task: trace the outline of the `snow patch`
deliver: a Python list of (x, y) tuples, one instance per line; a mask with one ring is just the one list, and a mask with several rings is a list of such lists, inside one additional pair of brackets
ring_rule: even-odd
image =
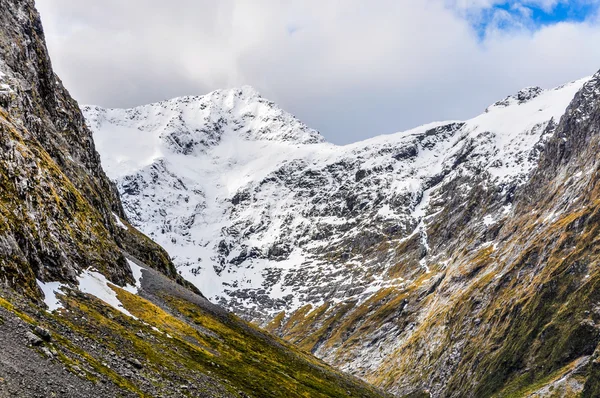
[(107, 280), (105, 276), (95, 271), (87, 270), (82, 272), (78, 277), (79, 287), (80, 291), (94, 296), (103, 301), (107, 304), (116, 309), (124, 314), (136, 319), (138, 319), (128, 311), (127, 311), (119, 300), (114, 290), (110, 286), (115, 286)]
[(113, 212), (114, 213), (112, 213), (115, 219), (117, 226), (125, 230), (128, 230), (127, 226), (123, 223), (120, 217)]
[(127, 259), (129, 265), (133, 275), (135, 282), (134, 286), (127, 284), (123, 289), (133, 294), (137, 294), (141, 286), (141, 281), (143, 276), (142, 273), (143, 268), (138, 265), (131, 260)]
[(44, 282), (37, 280), (38, 285), (44, 294), (44, 302), (47, 306), (49, 312), (62, 308), (64, 308), (62, 304), (56, 295), (63, 288), (69, 286), (58, 282)]
[(485, 226), (490, 226), (496, 223), (496, 221), (492, 215), (487, 215), (483, 218), (483, 222)]

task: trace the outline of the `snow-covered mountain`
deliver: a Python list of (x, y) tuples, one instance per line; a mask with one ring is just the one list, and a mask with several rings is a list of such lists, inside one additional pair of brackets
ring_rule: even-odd
[[(166, 248), (183, 276), (194, 283), (207, 296), (333, 364), (392, 392), (402, 394), (424, 389), (434, 396), (483, 396), (521, 384), (523, 371), (536, 381), (555, 372), (579, 392), (585, 386), (571, 375), (590, 361), (589, 324), (560, 320), (565, 308), (585, 317), (593, 311), (592, 293), (583, 290), (594, 280), (593, 269), (582, 268), (592, 245), (581, 234), (588, 224), (580, 214), (593, 212), (596, 151), (600, 74), (553, 89), (527, 88), (488, 107), (482, 114), (470, 120), (439, 122), (345, 146), (327, 143), (315, 132), (249, 88), (219, 91), (200, 97), (186, 97), (126, 110), (84, 107), (108, 176), (116, 181), (129, 221)], [(566, 275), (559, 269), (567, 257), (580, 267)], [(570, 289), (550, 292), (540, 302), (538, 293), (566, 283)], [(565, 348), (566, 341), (579, 341), (579, 336), (588, 336), (579, 348)], [(553, 322), (558, 334), (541, 328)], [(570, 355), (552, 357), (551, 348)], [(550, 334), (561, 341), (547, 344)], [(584, 247), (572, 253), (579, 241)]]
[[(224, 398), (277, 397), (388, 397), (382, 391), (335, 370), (310, 355), (260, 330), (205, 299), (195, 287), (181, 278), (165, 250), (128, 223), (117, 190), (104, 173), (94, 144), (92, 131), (87, 127), (81, 110), (53, 70), (44, 37), (44, 30), (33, 0), (0, 0), (0, 397), (30, 398), (49, 397), (89, 398), (102, 397)], [(254, 132), (264, 138), (289, 139), (283, 126), (275, 131)], [(293, 131), (297, 140), (312, 140), (313, 131)], [(277, 113), (270, 113), (271, 125), (277, 126)]]
[[(320, 305), (328, 300), (340, 301), (354, 296), (365, 299), (382, 287), (404, 283), (402, 279), (391, 278), (387, 270), (393, 265), (394, 253), (385, 253), (369, 259), (364, 252), (384, 241), (402, 240), (419, 233), (422, 247), (421, 268), (427, 272), (430, 259), (426, 223), (435, 213), (444, 186), (460, 177), (471, 176), (508, 195), (512, 187), (519, 184), (535, 165), (544, 140), (548, 137), (547, 125), (557, 121), (586, 79), (551, 90), (528, 88), (489, 107), (483, 114), (471, 120), (434, 123), (396, 134), (382, 136), (342, 147), (324, 142), (322, 137), (249, 87), (214, 92), (200, 97), (185, 97), (125, 110), (86, 106), (82, 109), (91, 128), (107, 174), (117, 182), (130, 221), (166, 248), (185, 277), (192, 281), (209, 297), (250, 318), (263, 322), (279, 312), (294, 310), (306, 304)], [(489, 224), (510, 210), (510, 205), (486, 215), (482, 222)], [(461, 194), (467, 197), (473, 185), (463, 184)]]

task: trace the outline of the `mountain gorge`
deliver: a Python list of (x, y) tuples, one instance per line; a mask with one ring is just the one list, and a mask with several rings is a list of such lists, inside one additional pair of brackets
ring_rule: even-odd
[(182, 97), (124, 110), (77, 105), (53, 70), (34, 0), (0, 0), (0, 397), (389, 397), (600, 397), (600, 73), (551, 89), (528, 87), (493, 104), (471, 120), (442, 121), (344, 146), (330, 144), (317, 132), (249, 87), (213, 91), (207, 95)]
[(382, 392), (352, 377), (336, 371), (314, 357), (254, 327), (206, 300), (200, 291), (180, 276), (165, 250), (129, 224), (115, 185), (106, 177), (90, 131), (77, 104), (54, 73), (46, 47), (39, 15), (32, 0), (0, 0), (0, 397), (174, 397), (191, 396), (226, 397), (331, 396), (381, 397)]
[(202, 97), (185, 97), (125, 110), (83, 107), (110, 179), (115, 180), (130, 221), (168, 250), (181, 274), (201, 289), (207, 297), (340, 368), (399, 395), (426, 391), (433, 396), (562, 396), (596, 396), (598, 328), (594, 223), (599, 74), (549, 90), (531, 86), (494, 104), (472, 120), (433, 123), (412, 130), (344, 146), (329, 145), (319, 135), (249, 87), (217, 91)]

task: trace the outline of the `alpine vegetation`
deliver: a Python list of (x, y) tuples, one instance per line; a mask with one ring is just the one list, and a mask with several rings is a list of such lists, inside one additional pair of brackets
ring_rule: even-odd
[(600, 72), (553, 88), (528, 87), (493, 104), (472, 119), (437, 122), (343, 146), (336, 145), (249, 86), (172, 99), (128, 109), (78, 106), (54, 71), (34, 0), (0, 0), (0, 397), (599, 397), (600, 385)]

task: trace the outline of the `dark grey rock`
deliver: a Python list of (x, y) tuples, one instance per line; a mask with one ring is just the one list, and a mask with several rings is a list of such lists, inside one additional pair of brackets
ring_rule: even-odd
[(138, 369), (142, 369), (143, 367), (142, 363), (138, 360), (135, 358), (131, 358), (127, 361), (135, 368)]
[(49, 342), (51, 341), (52, 337), (50, 332), (46, 329), (39, 326), (36, 326), (34, 329), (34, 333), (36, 334), (44, 340), (44, 341)]
[(31, 332), (28, 331), (26, 334), (26, 338), (29, 343), (30, 344), (34, 346), (38, 346), (42, 344), (43, 344), (43, 340), (39, 337)]

